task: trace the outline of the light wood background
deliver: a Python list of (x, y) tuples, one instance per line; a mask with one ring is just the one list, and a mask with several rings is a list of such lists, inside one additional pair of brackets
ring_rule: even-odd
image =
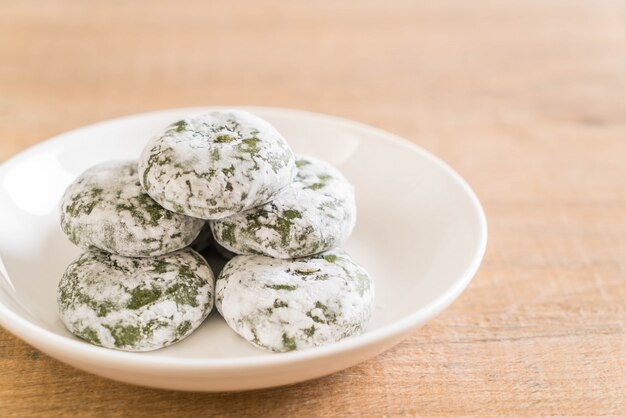
[(230, 394), (175, 393), (129, 386), (94, 377), (61, 364), (0, 330), (0, 415), (4, 417), (45, 416), (237, 416), (568, 415), (626, 415), (626, 2), (609, 0), (445, 1), (360, 0), (275, 2), (185, 1), (62, 1), (0, 0), (0, 161), (54, 134), (104, 119), (156, 109), (212, 104), (252, 104), (300, 108), (353, 118), (405, 136), (442, 157), (469, 180), (484, 204), (490, 225), (490, 240), (485, 260), (473, 283), (452, 307), (399, 346), (362, 365), (316, 381), (271, 390)]

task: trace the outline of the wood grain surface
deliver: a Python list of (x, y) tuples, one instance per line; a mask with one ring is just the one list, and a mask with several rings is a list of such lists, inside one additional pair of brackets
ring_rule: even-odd
[(405, 136), (442, 157), (468, 180), (483, 202), (491, 229), (486, 259), (470, 287), (451, 308), (395, 348), (363, 364), (319, 380), (271, 390), (225, 394), (177, 393), (134, 387), (94, 377), (54, 361), (0, 329), (0, 417), (47, 416), (239, 416), (626, 415), (626, 1), (425, 1), (379, 0), (266, 2), (118, 0), (104, 2), (0, 0), (0, 161), (57, 133), (113, 117), (157, 109), (199, 105), (244, 104), (302, 108), (356, 119)]

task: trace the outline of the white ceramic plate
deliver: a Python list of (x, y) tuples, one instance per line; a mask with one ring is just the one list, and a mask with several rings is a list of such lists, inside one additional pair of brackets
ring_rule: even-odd
[(462, 178), (437, 158), (409, 142), (377, 129), (339, 118), (300, 111), (266, 108), (249, 109), (274, 124), (296, 151), (326, 159), (340, 168), (356, 187), (359, 218), (353, 235), (343, 247), (373, 275), (376, 288), (375, 310), (369, 327), (363, 335), (323, 347), (281, 354), (268, 353), (254, 348), (228, 328), (215, 311), (192, 336), (173, 346), (148, 353), (122, 352), (90, 345), (71, 335), (58, 318), (55, 298), (57, 284), (65, 268), (81, 252), (65, 238), (58, 225), (57, 204), (66, 186), (83, 171), (92, 165), (110, 159), (136, 157), (152, 133), (187, 114), (212, 108), (195, 108), (157, 112), (116, 119), (65, 133), (22, 152), (0, 166), (0, 322), (6, 329), (47, 354), (77, 368), (109, 378), (135, 384), (170, 389), (204, 391), (243, 390), (283, 385), (327, 375), (365, 360), (391, 347), (443, 310), (462, 292), (475, 273), (484, 254), (487, 234), (484, 213), (475, 195)]

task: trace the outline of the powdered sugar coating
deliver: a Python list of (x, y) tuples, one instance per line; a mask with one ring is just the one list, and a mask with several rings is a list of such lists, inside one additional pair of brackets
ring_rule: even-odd
[(268, 202), (292, 181), (295, 171), (295, 158), (287, 143), (274, 127), (262, 119), (248, 112), (239, 110), (212, 112), (183, 119), (170, 125), (147, 144), (140, 158), (139, 167), (142, 184), (150, 195), (166, 209), (204, 219), (219, 219)]
[(225, 248), (239, 254), (261, 254), (279, 258), (296, 258), (318, 253), (340, 245), (351, 234), (356, 222), (356, 207), (353, 187), (335, 167), (321, 160), (307, 156), (298, 156), (296, 161), (297, 173), (294, 182), (269, 203), (229, 217), (210, 222), (216, 241)]
[(160, 255), (180, 249), (190, 244), (196, 237), (204, 224), (202, 220), (189, 217), (172, 212), (161, 207), (145, 192), (139, 181), (136, 161), (113, 161), (97, 165), (84, 172), (68, 187), (62, 199), (60, 213), (61, 228), (72, 242), (82, 248), (96, 247), (115, 254), (133, 257), (144, 257)]
[(296, 350), (328, 344), (362, 332), (370, 318), (374, 295), (373, 284), (368, 273), (341, 250), (334, 250), (311, 257), (294, 260), (282, 260), (264, 256), (238, 256), (229, 261), (221, 272), (216, 284), (216, 306), (230, 327), (240, 335), (257, 347), (278, 352)]
[(201, 324), (213, 307), (214, 277), (203, 258), (192, 250), (186, 249), (170, 254), (152, 258), (131, 258), (112, 255), (99, 250), (87, 251), (69, 265), (58, 287), (57, 300), (61, 319), (70, 332), (94, 344), (110, 348), (131, 351), (147, 351), (161, 348), (182, 340)]

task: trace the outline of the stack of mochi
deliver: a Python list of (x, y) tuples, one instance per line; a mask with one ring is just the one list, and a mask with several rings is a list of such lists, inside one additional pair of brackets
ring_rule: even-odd
[[(57, 300), (62, 321), (73, 334), (99, 346), (131, 351), (155, 350), (178, 342), (197, 329), (215, 305), (229, 326), (250, 343), (266, 350), (283, 352), (328, 344), (362, 332), (371, 315), (374, 291), (369, 274), (337, 247), (348, 238), (357, 220), (353, 187), (336, 168), (316, 158), (295, 155), (281, 134), (266, 121), (246, 111), (230, 110), (189, 116), (166, 127), (148, 142), (138, 161), (113, 161), (93, 166), (78, 177), (68, 188), (61, 201), (61, 228), (72, 242), (86, 251), (68, 266), (58, 286)], [(214, 252), (228, 260), (216, 279), (208, 261)]]

